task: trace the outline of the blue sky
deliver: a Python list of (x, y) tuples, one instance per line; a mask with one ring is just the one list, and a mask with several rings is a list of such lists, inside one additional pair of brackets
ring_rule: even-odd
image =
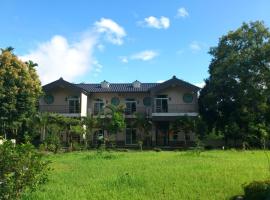
[(208, 68), (211, 58), (208, 54), (209, 48), (217, 45), (219, 37), (240, 26), (245, 21), (263, 20), (269, 28), (270, 22), (270, 1), (257, 0), (252, 1), (240, 0), (206, 0), (202, 1), (160, 0), (99, 0), (85, 1), (81, 0), (71, 1), (60, 0), (56, 1), (51, 0), (41, 1), (0, 0), (1, 4), (0, 21), (0, 47), (14, 46), (16, 52), (23, 60), (31, 59), (39, 64), (38, 71), (43, 84), (55, 80), (61, 76), (65, 79), (74, 82), (100, 82), (105, 79), (111, 82), (131, 82), (136, 79), (145, 82), (155, 82), (168, 79), (175, 75), (179, 78), (199, 85), (208, 75)]

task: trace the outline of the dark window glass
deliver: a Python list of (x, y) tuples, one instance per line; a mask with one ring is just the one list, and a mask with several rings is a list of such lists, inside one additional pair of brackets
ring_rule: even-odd
[(193, 95), (190, 93), (185, 93), (183, 96), (183, 101), (186, 103), (191, 103), (193, 100)]

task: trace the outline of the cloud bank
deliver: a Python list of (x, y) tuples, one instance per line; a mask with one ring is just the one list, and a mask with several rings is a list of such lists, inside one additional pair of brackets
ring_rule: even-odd
[(123, 45), (123, 39), (126, 35), (125, 29), (111, 19), (101, 18), (99, 21), (95, 22), (93, 26), (88, 30), (76, 41), (69, 41), (66, 37), (59, 35), (55, 35), (48, 41), (39, 43), (36, 48), (32, 50), (27, 54), (20, 56), (21, 59), (25, 61), (31, 60), (38, 63), (37, 72), (43, 85), (62, 77), (69, 81), (74, 81), (78, 77), (83, 75), (87, 72), (92, 71), (96, 77), (102, 70), (102, 66), (94, 56), (95, 50), (104, 51), (104, 45), (102, 45), (102, 41), (104, 40), (115, 45)]

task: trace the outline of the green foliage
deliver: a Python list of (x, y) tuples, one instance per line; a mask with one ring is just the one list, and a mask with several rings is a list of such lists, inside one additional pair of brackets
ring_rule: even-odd
[(183, 132), (185, 134), (184, 141), (185, 145), (188, 145), (185, 143), (187, 143), (186, 139), (188, 134), (195, 131), (195, 127), (196, 118), (189, 117), (187, 116), (182, 116), (184, 117), (180, 117), (176, 120), (171, 123), (171, 125), (170, 129), (174, 132)]
[(22, 193), (26, 191), (34, 191), (41, 184), (45, 183), (47, 180), (48, 166), (48, 162), (43, 160), (41, 154), (38, 153), (31, 144), (23, 144), (15, 146), (10, 142), (6, 141), (3, 145), (0, 145), (0, 199), (7, 200), (19, 199)]
[(141, 151), (143, 146), (143, 141), (147, 140), (146, 141), (148, 147), (150, 144), (151, 134), (152, 124), (152, 120), (145, 115), (146, 114), (140, 113), (136, 113), (136, 117), (135, 119), (134, 126), (138, 128), (137, 136), (138, 138), (138, 145)]
[(205, 80), (206, 86), (200, 91), (199, 104), (200, 114), (207, 123), (209, 130), (214, 128), (218, 131), (222, 132), (226, 141), (230, 140), (240, 140), (245, 143), (252, 134), (261, 137), (256, 130), (258, 127), (254, 129), (249, 127), (254, 126), (260, 123), (269, 124), (270, 120), (270, 103), (269, 99), (270, 89), (270, 34), (269, 29), (265, 27), (263, 22), (258, 22), (245, 23), (238, 29), (230, 32), (220, 38), (218, 46), (210, 49), (209, 53), (213, 56), (209, 69), (210, 77)]
[(12, 137), (17, 139), (17, 141), (23, 140), (23, 133), (30, 129), (29, 125), (30, 119), (36, 111), (36, 107), (38, 100), (42, 93), (41, 84), (35, 69), (36, 64), (30, 61), (25, 63), (20, 60), (12, 51), (12, 48), (8, 48), (6, 49), (2, 49), (0, 53), (0, 118), (0, 124), (4, 130), (8, 135), (8, 137)]
[(266, 200), (270, 198), (270, 181), (268, 180), (264, 181), (254, 181), (244, 186), (244, 199), (247, 200)]
[(106, 126), (109, 131), (114, 134), (115, 134), (119, 131), (123, 130), (125, 126), (124, 109), (122, 107), (118, 106), (119, 107), (112, 105), (108, 105), (105, 110), (108, 110), (105, 113), (105, 119), (107, 119), (107, 123), (108, 122)]
[(91, 137), (92, 139), (93, 133), (93, 129), (97, 127), (98, 125), (98, 120), (92, 116), (88, 116), (88, 117), (83, 118), (83, 126), (84, 124), (86, 128), (85, 135), (86, 133), (85, 138), (85, 146), (87, 149), (88, 145), (87, 142)]
[(124, 107), (122, 106), (107, 105), (104, 109), (103, 113), (99, 114), (97, 121), (98, 126), (104, 130), (108, 130), (109, 132), (109, 134), (104, 138), (104, 142), (111, 145), (112, 147), (115, 146), (115, 140), (116, 134), (120, 131), (122, 131), (125, 127)]
[(163, 150), (160, 148), (156, 147), (152, 149), (156, 152), (161, 152)]

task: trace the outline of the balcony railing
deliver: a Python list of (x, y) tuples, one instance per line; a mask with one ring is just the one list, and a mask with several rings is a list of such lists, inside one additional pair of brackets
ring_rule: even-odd
[[(125, 115), (130, 116), (135, 114), (136, 113), (143, 113), (149, 116), (151, 113), (151, 107), (137, 106), (136, 105), (136, 109), (127, 108), (126, 107), (124, 111)], [(103, 109), (96, 109), (93, 107), (87, 111), (89, 112), (87, 113), (92, 114), (96, 116), (100, 114), (105, 110)]]
[(174, 113), (191, 112), (197, 112), (197, 104), (169, 104), (167, 105), (160, 106), (156, 105), (153, 107), (153, 113)]
[(136, 109), (128, 108), (125, 109), (125, 115), (132, 115), (136, 113), (142, 113), (148, 115), (150, 115), (151, 111), (151, 108), (142, 106), (136, 106)]
[(39, 105), (39, 111), (42, 112), (51, 112), (65, 114), (76, 114), (80, 113), (80, 107), (78, 106), (61, 105)]

